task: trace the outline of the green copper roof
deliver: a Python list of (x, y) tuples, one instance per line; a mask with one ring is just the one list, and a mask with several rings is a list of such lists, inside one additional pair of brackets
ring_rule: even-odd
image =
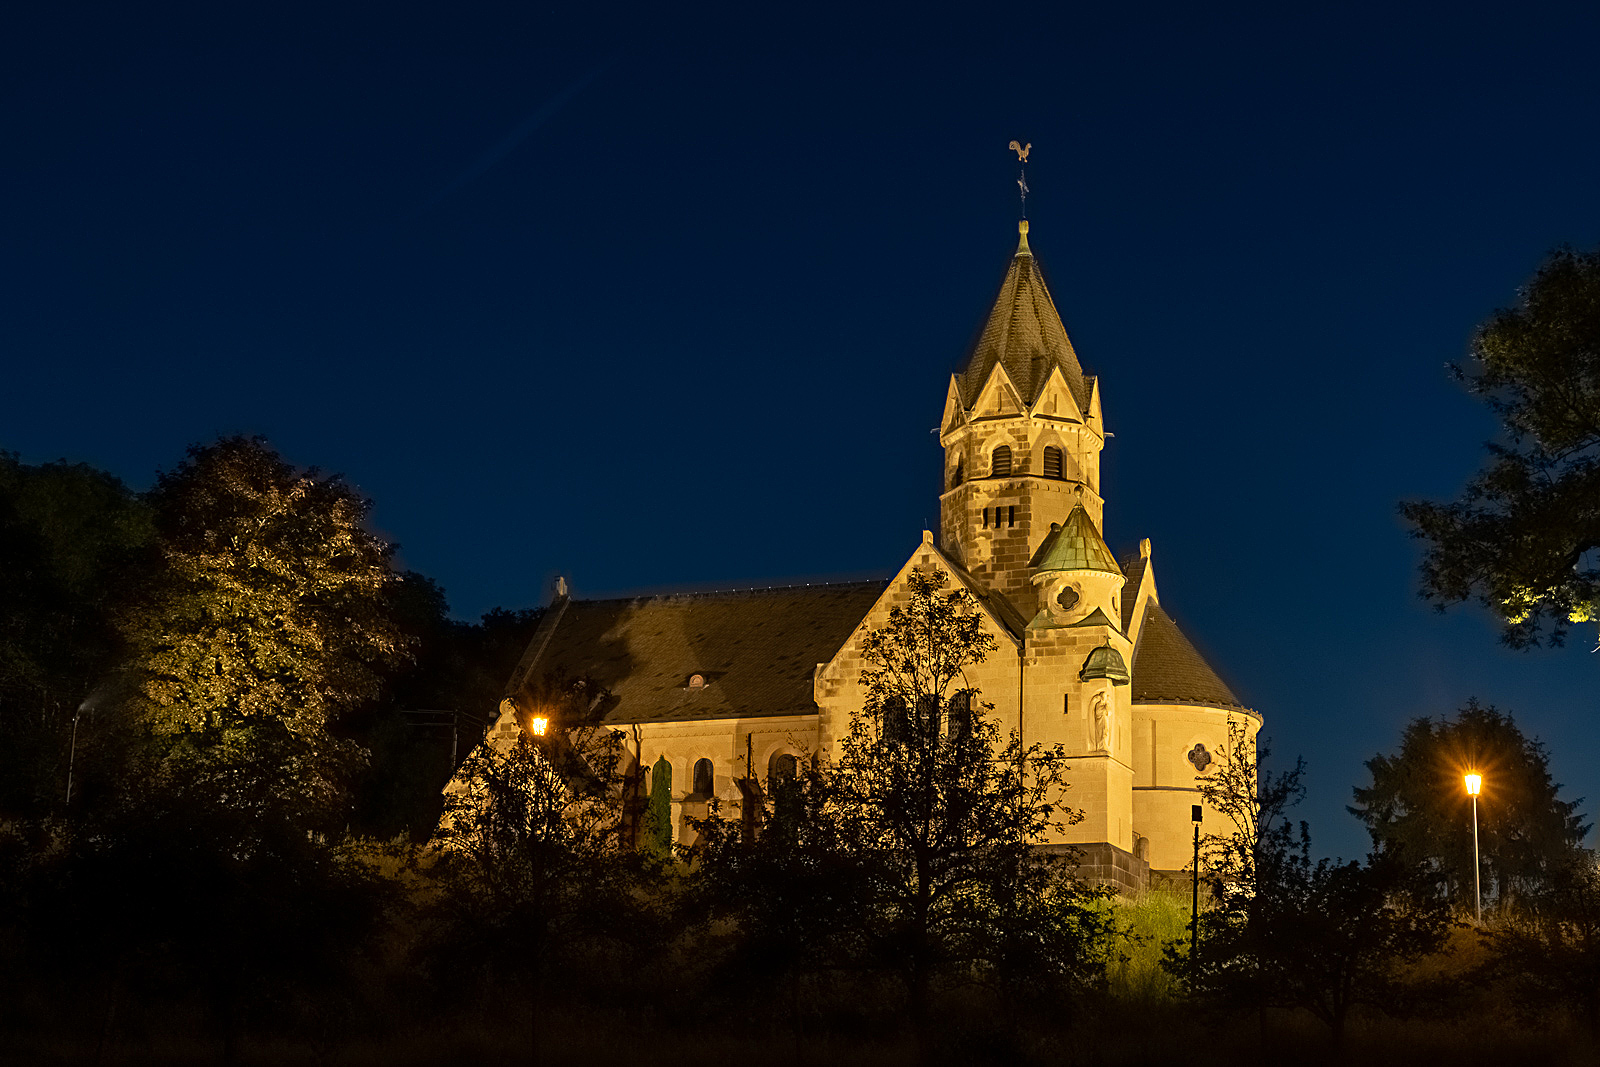
[(1102, 678), (1111, 680), (1114, 685), (1126, 685), (1130, 683), (1130, 674), (1120, 653), (1109, 645), (1103, 645), (1092, 650), (1080, 671), (1080, 679), (1085, 680)]
[(1053, 526), (1030, 562), (1030, 568), (1036, 571), (1060, 571), (1085, 570), (1122, 575), (1117, 562), (1082, 505), (1077, 505), (1062, 526)]

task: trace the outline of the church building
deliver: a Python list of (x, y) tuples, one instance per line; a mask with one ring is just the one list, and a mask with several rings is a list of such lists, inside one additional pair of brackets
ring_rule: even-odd
[[(926, 531), (900, 571), (890, 580), (602, 600), (573, 599), (562, 581), (511, 681), (489, 744), (528, 728), (544, 681), (587, 678), (600, 694), (597, 710), (656, 788), (666, 775), (675, 840), (693, 839), (692, 824), (714, 797), (732, 818), (770, 780), (813, 758), (827, 759), (863, 700), (861, 643), (908, 597), (907, 578), (916, 569), (944, 572), (951, 587), (969, 591), (998, 647), (968, 674), (1004, 734), (1018, 729), (1025, 744), (1062, 745), (1070, 758), (1065, 803), (1085, 815), (1048, 844), (1072, 844), (1083, 853), (1083, 874), (1131, 890), (1148, 884), (1151, 872), (1176, 873), (1192, 859), (1191, 805), (1202, 803), (1195, 779), (1218, 769), (1235, 723), (1252, 742), (1260, 722), (1200, 655), (1159, 601), (1151, 541), (1121, 560), (1106, 546), (1100, 458), (1106, 443), (1100, 378), (1084, 373), (1045, 283), (1022, 221), (1020, 239), (989, 317), (965, 364), (949, 381), (940, 426), (944, 470), (938, 531)], [(1207, 806), (1204, 830), (1225, 833), (1232, 828)]]

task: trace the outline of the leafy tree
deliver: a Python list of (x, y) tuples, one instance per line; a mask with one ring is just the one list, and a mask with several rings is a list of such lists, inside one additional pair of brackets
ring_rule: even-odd
[(322, 735), (335, 715), (379, 694), (383, 670), (404, 657), (404, 640), (391, 611), (390, 591), (400, 580), (390, 566), (393, 549), (364, 527), (369, 504), (338, 477), (292, 467), (259, 439), (233, 437), (193, 448), (176, 470), (161, 475), (151, 495), (163, 564), (122, 622), (132, 652), (138, 691), (153, 727), (167, 733), (274, 720), (307, 735)]
[(1415, 718), (1404, 728), (1398, 753), (1376, 756), (1367, 762), (1372, 784), (1354, 790), (1356, 804), (1349, 810), (1365, 823), (1378, 852), (1394, 852), (1427, 866), (1423, 892), (1449, 900), (1461, 913), (1473, 910), (1474, 852), (1471, 800), (1464, 789), (1463, 774), (1472, 769), (1484, 775), (1478, 806), (1479, 845), (1485, 897), (1500, 903), (1535, 895), (1547, 877), (1567, 866), (1588, 829), (1578, 811), (1580, 802), (1559, 799), (1560, 785), (1552, 781), (1544, 745), (1523, 735), (1509, 715), (1473, 700), (1450, 719)]
[(1471, 393), (1483, 398), (1502, 422), (1502, 442), (1488, 444), (1489, 460), (1458, 500), (1448, 503), (1410, 501), (1400, 509), (1426, 547), (1421, 567), (1421, 594), (1440, 608), (1474, 598), (1503, 620), (1503, 640), (1515, 647), (1562, 642), (1569, 624), (1600, 621), (1600, 414), (1600, 252), (1561, 250), (1550, 256), (1521, 294), (1517, 306), (1499, 311), (1479, 328), (1470, 348), (1470, 368), (1452, 368)]
[(122, 651), (111, 618), (153, 536), (149, 508), (115, 477), (82, 464), (53, 463), (33, 466), (20, 463), (14, 455), (0, 453), (0, 616), (0, 810), (12, 816), (37, 816), (64, 801), (74, 722), (80, 707), (115, 667)]
[(1198, 778), (1203, 795), (1235, 824), (1232, 834), (1208, 836), (1207, 853), (1212, 906), (1199, 916), (1199, 951), (1190, 959), (1176, 943), (1167, 947), (1165, 966), (1185, 979), (1191, 994), (1217, 1005), (1263, 1012), (1268, 1007), (1304, 1009), (1328, 1026), (1334, 1048), (1341, 1047), (1350, 1013), (1358, 1004), (1392, 1012), (1404, 1006), (1402, 968), (1442, 946), (1450, 924), (1439, 903), (1415, 903), (1408, 892), (1416, 872), (1395, 855), (1374, 855), (1367, 864), (1310, 859), (1310, 832), (1303, 821), (1296, 835), (1286, 812), (1303, 797), (1303, 760), (1290, 771), (1273, 774), (1260, 770), (1265, 751), (1250, 742), (1242, 723), (1230, 723), (1230, 748), (1216, 775)]
[(108, 1038), (119, 1015), (141, 1006), (159, 1013), (162, 1004), (198, 996), (223, 1044), (223, 1062), (235, 1062), (241, 1037), (255, 1024), (293, 1016), (301, 1004), (329, 1008), (350, 990), (352, 968), (374, 947), (388, 893), (369, 865), (348, 849), (329, 843), (343, 824), (339, 794), (317, 786), (329, 778), (327, 749), (278, 722), (263, 722), (250, 729), (220, 729), (127, 740), (133, 746), (119, 790), (100, 803), (84, 808), (33, 861), (28, 928), (35, 971), (54, 976)]
[(1593, 1037), (1600, 1038), (1600, 870), (1591, 854), (1576, 854), (1547, 878), (1531, 907), (1504, 918), (1491, 933), (1494, 956), (1486, 967), (1487, 977), (1508, 983), (1529, 1014), (1544, 1015), (1554, 1008), (1564, 1009), (1585, 1024)]
[(1015, 731), (1005, 742), (965, 674), (995, 647), (968, 593), (946, 591), (942, 573), (914, 572), (908, 581), (908, 602), (893, 609), (887, 626), (870, 634), (863, 646), (865, 698), (826, 773), (826, 810), (842, 847), (868, 864), (871, 872), (874, 943), (881, 957), (904, 975), (919, 1032), (926, 1035), (930, 992), (937, 975), (977, 975), (1010, 983), (1024, 970), (1032, 981), (1075, 990), (1094, 983), (1102, 972), (1110, 933), (1097, 905), (1110, 891), (1091, 889), (1071, 875), (1071, 855), (1043, 853), (1037, 846), (1052, 828), (1081, 819), (1081, 814), (1059, 806), (1067, 760), (1061, 748), (1024, 747)]
[[(456, 765), (481, 740), (486, 723), (492, 720), (505, 687), (542, 616), (541, 609), (514, 611), (495, 608), (474, 624), (451, 619), (444, 593), (432, 580), (408, 570), (390, 590), (394, 618), (414, 657), (387, 674), (382, 697), (343, 719), (340, 732), (367, 748), (372, 758), (358, 785), (352, 828), (358, 832), (387, 841), (406, 833), (419, 842), (433, 834), (441, 814), (443, 789), (457, 769)], [(449, 715), (419, 716), (407, 713), (427, 710)]]
[(638, 890), (647, 871), (642, 855), (624, 843), (622, 821), (621, 735), (596, 724), (590, 712), (589, 687), (581, 684), (543, 702), (538, 713), (547, 720), (543, 734), (535, 734), (529, 711), (522, 712), (521, 728), (514, 738), (492, 737), (469, 755), (450, 791), (436, 842), (440, 851), (434, 870), (441, 889), (435, 908), (437, 959), (451, 974), (476, 976), (485, 986), (508, 979), (525, 981), (535, 1052), (544, 982), (558, 968), (596, 959), (623, 949), (638, 926)]

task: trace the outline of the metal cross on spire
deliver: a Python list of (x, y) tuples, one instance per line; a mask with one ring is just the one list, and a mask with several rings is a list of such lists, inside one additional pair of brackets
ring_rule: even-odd
[(1009, 142), (1009, 148), (1017, 153), (1020, 166), (1018, 183), (1021, 200), (1021, 217), (1026, 220), (1026, 197), (1029, 191), (1025, 178), (1025, 169), (1032, 143), (1022, 144), (1015, 140)]

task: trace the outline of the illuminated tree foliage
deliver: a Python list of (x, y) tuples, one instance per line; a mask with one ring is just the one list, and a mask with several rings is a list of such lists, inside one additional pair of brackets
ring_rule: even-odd
[(390, 565), (392, 548), (364, 528), (369, 503), (337, 477), (292, 467), (260, 440), (235, 437), (193, 448), (176, 470), (161, 475), (151, 495), (163, 565), (122, 620), (146, 713), (158, 731), (173, 733), (271, 719), (307, 734), (321, 733), (336, 714), (379, 693), (382, 668), (402, 658), (404, 639), (391, 614), (388, 591), (399, 580)]
[(1600, 415), (1600, 253), (1563, 250), (1552, 255), (1522, 292), (1518, 306), (1498, 312), (1478, 330), (1471, 347), (1471, 366), (1452, 368), (1471, 393), (1483, 398), (1501, 420), (1503, 441), (1489, 444), (1489, 462), (1454, 503), (1405, 502), (1400, 510), (1427, 547), (1421, 567), (1421, 595), (1441, 607), (1475, 598), (1504, 622), (1503, 639), (1513, 647), (1562, 642), (1569, 624), (1600, 621)]
[(1510, 715), (1471, 700), (1453, 719), (1416, 718), (1404, 727), (1398, 752), (1368, 760), (1371, 785), (1354, 789), (1356, 804), (1349, 809), (1366, 824), (1376, 849), (1426, 864), (1426, 893), (1449, 900), (1461, 914), (1473, 912), (1473, 845), (1471, 801), (1464, 788), (1463, 773), (1474, 769), (1484, 776), (1478, 803), (1479, 840), (1485, 903), (1500, 903), (1535, 895), (1549, 875), (1567, 867), (1587, 830), (1576, 802), (1561, 800), (1543, 744), (1522, 734)]

